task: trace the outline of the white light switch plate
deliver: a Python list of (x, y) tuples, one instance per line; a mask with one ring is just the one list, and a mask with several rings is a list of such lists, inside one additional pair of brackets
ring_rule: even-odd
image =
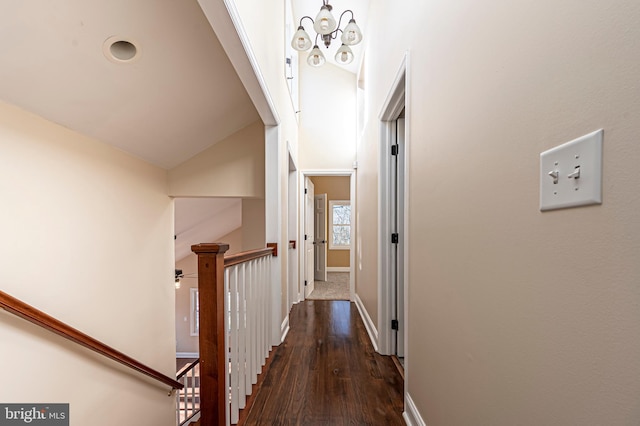
[(594, 132), (546, 151), (540, 154), (540, 210), (543, 211), (602, 203), (602, 157), (603, 129)]

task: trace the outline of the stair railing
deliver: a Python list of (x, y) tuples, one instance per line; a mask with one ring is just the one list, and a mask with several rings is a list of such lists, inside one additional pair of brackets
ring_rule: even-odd
[(4, 292), (0, 291), (0, 308), (45, 329), (57, 334), (66, 339), (76, 343), (90, 350), (100, 354), (171, 387), (170, 395), (174, 389), (182, 389), (183, 385), (174, 379), (165, 375), (118, 351), (90, 336), (64, 323), (28, 304)]
[(237, 424), (239, 416), (239, 411), (245, 407), (246, 402), (271, 350), (272, 312), (271, 287), (271, 258), (277, 255), (277, 246), (273, 243), (264, 248), (223, 257), (229, 246), (223, 243), (194, 245), (191, 250), (198, 255), (198, 276), (200, 316), (199, 330), (201, 389), (200, 426), (208, 426)]
[(182, 425), (189, 422), (200, 410), (200, 379), (199, 368), (200, 360), (198, 359), (184, 367), (177, 373), (177, 381), (182, 384), (185, 388), (176, 392), (176, 425)]

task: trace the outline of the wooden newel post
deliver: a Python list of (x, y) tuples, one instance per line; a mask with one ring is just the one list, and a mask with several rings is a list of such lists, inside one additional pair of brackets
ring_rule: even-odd
[(226, 424), (227, 393), (225, 380), (227, 359), (225, 341), (224, 318), (224, 254), (229, 248), (228, 244), (220, 243), (192, 245), (191, 249), (198, 257), (199, 320), (200, 379), (201, 416), (200, 421), (200, 426), (217, 426)]

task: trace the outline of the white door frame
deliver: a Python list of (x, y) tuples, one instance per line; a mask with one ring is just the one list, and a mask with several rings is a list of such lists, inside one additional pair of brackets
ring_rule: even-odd
[(305, 260), (304, 267), (304, 281), (302, 281), (302, 290), (305, 298), (309, 296), (314, 290), (315, 282), (315, 231), (315, 194), (313, 181), (307, 176), (304, 181), (304, 195), (305, 199), (304, 206), (304, 214), (303, 218), (304, 224), (304, 239), (301, 237), (301, 242), (304, 246), (303, 255)]
[[(287, 303), (286, 307), (287, 317), (294, 303), (297, 303), (299, 290), (298, 285), (298, 254), (300, 250), (299, 244), (292, 247), (289, 246), (288, 242), (297, 240), (298, 225), (299, 221), (298, 214), (298, 168), (289, 142), (287, 142), (287, 147), (289, 162), (289, 172), (287, 188), (288, 193), (287, 228)], [(287, 327), (284, 325), (283, 330)], [(283, 247), (283, 253), (285, 252)]]
[(404, 57), (379, 116), (380, 122), (380, 145), (379, 206), (378, 283), (378, 351), (382, 354), (387, 355), (391, 353), (393, 333), (391, 329), (392, 297), (390, 254), (391, 244), (390, 217), (391, 199), (389, 154), (396, 137), (395, 130), (395, 123), (404, 107), (405, 110), (404, 193), (404, 203), (403, 207), (404, 217), (404, 228), (400, 237), (400, 242), (403, 246), (404, 258), (402, 267), (404, 272), (404, 330), (405, 377), (408, 377), (409, 362), (408, 339), (410, 324), (408, 320), (409, 314), (409, 275), (408, 270), (409, 248), (409, 198), (408, 194), (409, 182), (411, 114), (410, 92), (410, 81), (409, 52)]
[[(299, 217), (304, 219), (304, 183), (306, 177), (321, 176), (350, 176), (351, 227), (350, 265), (349, 269), (350, 273), (350, 300), (353, 301), (355, 293), (355, 276), (354, 271), (355, 259), (356, 223), (356, 170), (344, 169), (326, 169), (324, 170), (302, 170), (299, 175), (300, 179), (299, 184), (300, 191), (298, 199), (302, 201), (299, 204)], [(299, 267), (301, 288), (302, 290), (298, 296), (298, 301), (304, 301), (304, 275), (305, 255), (304, 250), (301, 250)], [(304, 220), (300, 220), (300, 226), (298, 239), (301, 245), (304, 241)]]

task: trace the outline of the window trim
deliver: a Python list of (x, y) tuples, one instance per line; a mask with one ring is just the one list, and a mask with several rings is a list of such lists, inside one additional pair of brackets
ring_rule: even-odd
[[(333, 234), (333, 229), (334, 225), (333, 220), (333, 206), (338, 205), (349, 206), (351, 209), (351, 200), (329, 200), (329, 210), (328, 214), (329, 218), (329, 250), (350, 250), (351, 246), (351, 239), (353, 234), (352, 229), (351, 223), (347, 225), (343, 224), (337, 224), (334, 226), (344, 226), (349, 228), (349, 234), (350, 240), (349, 244), (345, 245), (336, 245), (332, 242), (334, 241)], [(350, 222), (352, 222), (352, 218), (350, 218)]]
[(190, 336), (199, 336), (199, 326), (198, 319), (199, 311), (198, 313), (199, 307), (197, 301), (198, 301), (199, 293), (198, 288), (190, 288)]

